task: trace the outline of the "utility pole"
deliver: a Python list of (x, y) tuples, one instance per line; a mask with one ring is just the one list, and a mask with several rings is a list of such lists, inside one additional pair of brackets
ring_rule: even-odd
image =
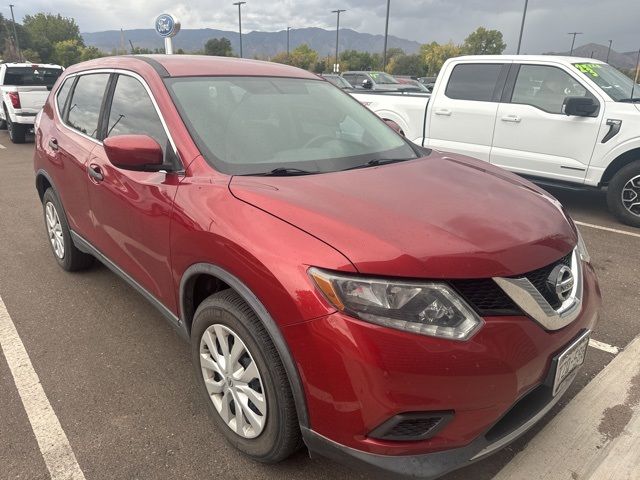
[(517, 49), (517, 54), (520, 54), (522, 40), (526, 17), (528, 4), (528, 0), (525, 0), (524, 10), (523, 13), (520, 32), (519, 37)]
[(22, 61), (22, 57), (20, 49), (19, 42), (17, 34), (16, 25), (13, 8), (15, 5), (11, 4), (9, 5), (11, 12), (12, 22), (14, 37), (16, 49), (18, 57), (19, 60)]
[(239, 30), (239, 34), (240, 58), (243, 58), (242, 31), (241, 14), (241, 6), (247, 2), (245, 1), (239, 1), (232, 4), (238, 6), (238, 12)]
[(609, 40), (609, 45), (607, 54), (605, 62), (608, 63), (611, 50), (612, 46), (612, 40)]
[(331, 12), (337, 14), (336, 40), (335, 54), (335, 58), (334, 73), (339, 73), (338, 55), (339, 49), (338, 44), (339, 46), (339, 33), (340, 15), (341, 13), (347, 11), (343, 9), (338, 9)]
[(385, 27), (384, 45), (383, 52), (383, 60), (382, 71), (385, 71), (386, 66), (387, 62), (387, 51), (388, 29), (389, 24), (390, 4), (390, 0), (387, 0), (386, 18)]
[(584, 32), (569, 32), (568, 34), (573, 36), (570, 53), (571, 56), (573, 53), (575, 42), (576, 36), (581, 34)]
[(287, 61), (289, 64), (290, 60), (290, 31), (292, 27), (288, 26), (287, 27)]

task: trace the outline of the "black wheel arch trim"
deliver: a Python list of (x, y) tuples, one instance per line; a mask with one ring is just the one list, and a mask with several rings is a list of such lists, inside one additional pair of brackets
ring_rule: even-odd
[(238, 293), (241, 297), (253, 310), (265, 327), (270, 336), (283, 363), (292, 392), (300, 425), (305, 428), (310, 427), (308, 414), (304, 392), (296, 364), (285, 340), (277, 324), (262, 303), (250, 289), (239, 279), (229, 272), (215, 265), (207, 263), (198, 263), (190, 266), (184, 273), (180, 283), (180, 306), (183, 326), (190, 337), (190, 330), (184, 317), (186, 310), (186, 303), (188, 299), (186, 288), (189, 281), (199, 274), (209, 274), (221, 280)]

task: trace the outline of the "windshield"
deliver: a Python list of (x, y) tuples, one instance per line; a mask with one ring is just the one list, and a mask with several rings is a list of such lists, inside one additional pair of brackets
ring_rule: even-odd
[(264, 174), (276, 169), (298, 169), (313, 173), (329, 172), (351, 168), (369, 163), (381, 163), (387, 160), (411, 159), (417, 156), (412, 147), (374, 114), (342, 91), (321, 80), (262, 77), (178, 77), (165, 80), (182, 118), (203, 155), (219, 170), (228, 174)]
[(62, 72), (62, 68), (43, 68), (36, 65), (30, 67), (8, 67), (5, 74), (4, 85), (19, 86), (44, 86), (51, 88)]
[(633, 95), (634, 99), (640, 99), (640, 85), (636, 85), (635, 89), (633, 89), (634, 82), (628, 77), (613, 67), (607, 64), (593, 63), (577, 63), (573, 65), (581, 72), (595, 83), (611, 97), (615, 101), (631, 101), (632, 88), (634, 92)]
[(349, 89), (353, 88), (352, 86), (347, 80), (340, 76), (334, 75), (335, 76), (330, 76), (326, 75), (328, 76), (323, 76), (324, 79), (337, 86), (337, 87), (345, 89)]
[(369, 72), (369, 74), (377, 84), (396, 84), (400, 83), (395, 78), (390, 75), (383, 72)]

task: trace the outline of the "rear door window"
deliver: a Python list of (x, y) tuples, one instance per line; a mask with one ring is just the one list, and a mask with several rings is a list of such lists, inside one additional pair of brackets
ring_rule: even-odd
[(494, 96), (503, 66), (503, 64), (491, 64), (483, 63), (481, 64), (460, 64), (455, 66), (451, 74), (446, 88), (445, 95), (452, 99), (479, 101), (483, 101), (487, 102), (494, 101)]
[(105, 91), (109, 78), (109, 74), (105, 73), (103, 74), (91, 74), (83, 75), (79, 77), (73, 92), (69, 107), (67, 122), (69, 126), (78, 131), (93, 138), (97, 138), (101, 107)]

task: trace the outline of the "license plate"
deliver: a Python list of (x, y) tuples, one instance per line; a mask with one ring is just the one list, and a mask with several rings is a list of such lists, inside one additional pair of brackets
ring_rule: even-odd
[(555, 396), (564, 384), (572, 375), (584, 362), (585, 356), (589, 341), (590, 331), (586, 331), (558, 356), (555, 377), (553, 387), (553, 395)]

